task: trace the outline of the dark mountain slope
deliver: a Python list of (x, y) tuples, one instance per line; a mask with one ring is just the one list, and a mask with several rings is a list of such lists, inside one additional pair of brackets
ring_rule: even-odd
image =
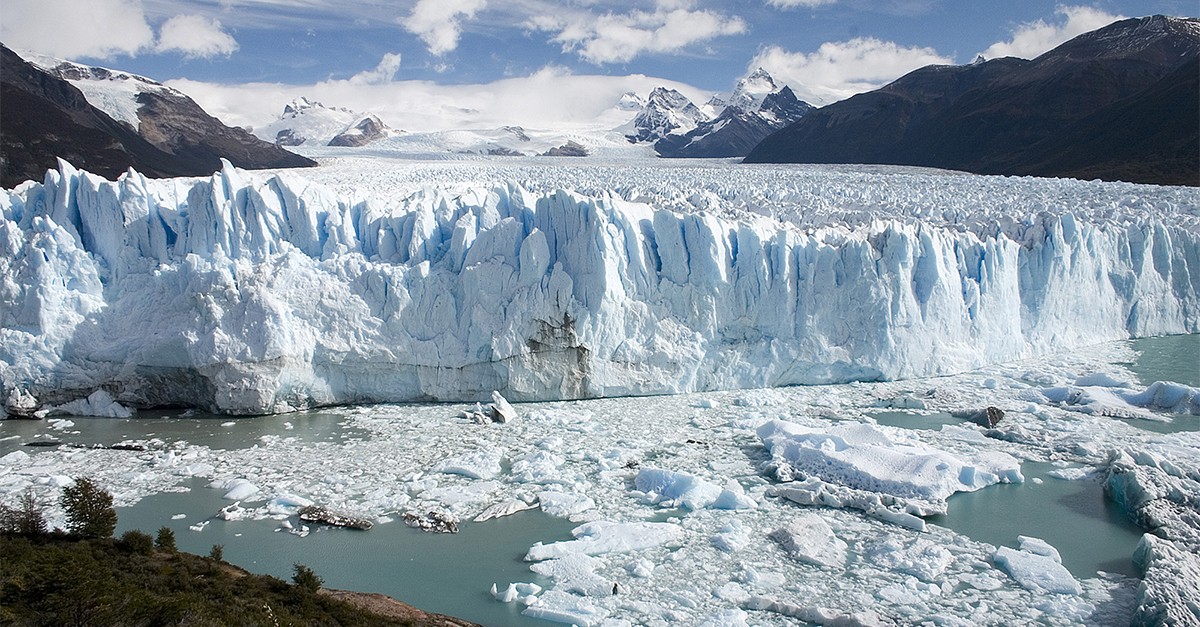
[(7, 48), (0, 45), (0, 186), (10, 188), (27, 179), (42, 180), (46, 170), (55, 168), (60, 157), (83, 169), (114, 179), (131, 166), (150, 176), (202, 176), (218, 170), (222, 156), (241, 168), (294, 167), (316, 165), (312, 161), (255, 138), (242, 129), (228, 127), (206, 113), (188, 97), (169, 90), (138, 95), (141, 133), (89, 104), (80, 90), (69, 82), (32, 65)]
[[(1007, 58), (964, 66), (931, 66), (917, 70), (884, 87), (815, 111), (762, 141), (748, 156), (746, 162), (877, 163), (930, 166), (996, 174), (1036, 174), (1046, 176), (1095, 176), (1154, 183), (1174, 183), (1195, 179), (1200, 166), (1200, 154), (1181, 160), (1173, 145), (1196, 140), (1197, 106), (1193, 104), (1164, 110), (1154, 100), (1183, 85), (1170, 86), (1164, 79), (1200, 56), (1200, 21), (1159, 16), (1122, 21), (1080, 36), (1031, 61)], [(1169, 140), (1167, 145), (1141, 139), (1133, 142), (1144, 147), (1134, 152), (1128, 144), (1135, 131), (1110, 126), (1122, 118), (1117, 112), (1158, 111), (1157, 124), (1189, 136)], [(1164, 133), (1143, 123), (1142, 132), (1163, 139)], [(1182, 91), (1173, 97), (1186, 99)]]
[(1044, 140), (1013, 156), (1009, 166), (1014, 173), (1042, 176), (1067, 176), (1083, 179), (1150, 181), (1165, 184), (1200, 186), (1200, 88), (1200, 58), (1199, 56), (1135, 96), (1105, 107)]

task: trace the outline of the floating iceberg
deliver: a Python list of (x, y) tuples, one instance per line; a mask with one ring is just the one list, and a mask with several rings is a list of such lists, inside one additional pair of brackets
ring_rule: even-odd
[(1007, 572), (1024, 587), (1035, 592), (1045, 592), (1063, 594), (1079, 594), (1082, 590), (1081, 586), (1062, 564), (1057, 550), (1039, 539), (1019, 536), (1020, 550), (1015, 550), (1009, 547), (1000, 547), (994, 554), (994, 561)]
[[(967, 460), (912, 438), (905, 440), (866, 423), (845, 424), (816, 429), (777, 419), (767, 422), (758, 429), (758, 434), (771, 454), (778, 476), (802, 475), (829, 484), (929, 504), (916, 512), (921, 514), (941, 511), (947, 498), (956, 492), (971, 491), (1000, 482), (1023, 482), (1019, 461), (1004, 452), (984, 451)], [(815, 500), (812, 504), (833, 504)], [(795, 487), (813, 487), (810, 483)]]
[[(960, 197), (893, 190), (899, 201), (880, 200), (870, 221), (851, 216), (813, 228), (722, 208), (778, 179), (776, 169), (738, 170), (736, 188), (696, 191), (675, 180), (659, 197), (632, 189), (532, 192), (518, 185), (425, 188), (403, 198), (361, 199), (341, 195), (289, 172), (263, 178), (226, 166), (210, 178), (152, 181), (132, 170), (114, 183), (63, 164), (43, 180), (0, 193), (0, 376), (5, 396), (22, 389), (47, 406), (74, 400), (103, 387), (125, 406), (188, 405), (228, 414), (269, 413), (338, 403), (419, 400), (485, 400), (493, 390), (513, 401), (561, 399), (888, 379), (945, 374), (1110, 339), (1200, 330), (1200, 234), (1187, 208), (1163, 199), (1148, 216), (1140, 205), (1103, 208), (1054, 205), (1053, 192), (1039, 195), (1042, 210), (1002, 206), (1008, 215), (973, 216)], [(805, 196), (785, 190), (761, 201), (787, 217), (803, 213)], [(1013, 181), (969, 202), (1003, 202), (1004, 193), (1036, 184)], [(906, 194), (934, 204), (889, 213)], [(691, 213), (676, 213), (674, 196), (693, 199)], [(648, 176), (629, 167), (630, 181)]]

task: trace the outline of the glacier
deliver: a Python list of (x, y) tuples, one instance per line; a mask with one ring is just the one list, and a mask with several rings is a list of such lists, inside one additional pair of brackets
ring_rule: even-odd
[[(1200, 332), (1200, 203), (1193, 190), (1077, 182), (1068, 194), (1060, 184), (985, 176), (987, 194), (955, 193), (953, 175), (908, 175), (916, 200), (915, 209), (872, 208), (850, 198), (840, 210), (860, 218), (811, 222), (802, 199), (788, 199), (786, 170), (737, 171), (734, 189), (688, 189), (686, 170), (668, 169), (657, 179), (631, 168), (582, 171), (634, 183), (608, 189), (550, 188), (515, 177), (486, 184), (426, 184), (386, 197), (349, 193), (286, 171), (265, 175), (225, 166), (209, 178), (151, 180), (132, 170), (113, 182), (62, 163), (44, 179), (0, 192), (0, 374), (4, 399), (34, 396), (42, 406), (62, 405), (102, 389), (126, 407), (187, 406), (234, 415), (276, 413), (327, 405), (376, 402), (484, 400), (495, 391), (516, 402), (900, 379), (944, 375), (1126, 337)], [(736, 203), (763, 188), (785, 211)], [(1098, 194), (1101, 199), (1077, 204), (1079, 194)]]

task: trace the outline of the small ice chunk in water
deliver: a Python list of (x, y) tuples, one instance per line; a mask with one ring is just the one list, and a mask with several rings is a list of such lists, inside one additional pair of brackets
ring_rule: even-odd
[(448, 458), (435, 466), (434, 470), (445, 473), (462, 475), (474, 479), (491, 479), (502, 473), (501, 462), (503, 455), (501, 451), (489, 448), (482, 448), (461, 455)]
[(0, 457), (0, 464), (9, 465), (24, 465), (28, 463), (30, 459), (30, 455), (23, 451), (17, 450)]
[(571, 492), (549, 491), (538, 492), (538, 497), (542, 511), (549, 515), (562, 518), (569, 518), (574, 515), (596, 508), (595, 502), (589, 497), (585, 495)]
[(1037, 592), (1079, 595), (1082, 589), (1079, 583), (1061, 563), (1057, 550), (1042, 540), (1020, 536), (1021, 550), (1015, 550), (1009, 547), (1001, 547), (992, 555), (995, 563), (1026, 589)]
[(1057, 549), (1043, 540), (1038, 538), (1026, 536), (1018, 536), (1019, 547), (1021, 551), (1032, 553), (1050, 558), (1057, 563), (1061, 563), (1061, 557)]
[(502, 591), (498, 589), (497, 585), (493, 584), (491, 588), (491, 593), (496, 600), (507, 603), (517, 601), (525, 605), (530, 605), (536, 602), (537, 596), (542, 592), (542, 588), (536, 584), (532, 583), (510, 583), (507, 588)]
[(576, 625), (580, 627), (591, 627), (600, 623), (608, 614), (606, 610), (597, 606), (588, 599), (556, 590), (550, 590), (538, 598), (538, 602), (526, 608), (522, 613), (523, 615), (548, 621)]
[(516, 411), (508, 401), (497, 391), (492, 391), (492, 397), (493, 401), (489, 408), (490, 410), (490, 416), (494, 422), (505, 423), (512, 421), (517, 417)]
[(670, 506), (682, 505), (690, 510), (706, 508), (721, 509), (754, 509), (757, 505), (754, 500), (745, 494), (740, 485), (733, 481), (724, 489), (713, 483), (690, 474), (654, 468), (642, 468), (635, 479), (635, 488), (646, 495), (653, 503)]
[(575, 540), (557, 542), (545, 545), (538, 543), (531, 547), (525, 556), (526, 561), (537, 561), (561, 557), (577, 553), (596, 555), (611, 553), (626, 553), (675, 543), (684, 535), (680, 526), (671, 523), (641, 522), (620, 523), (609, 521), (594, 521), (576, 527), (572, 532)]
[(671, 506), (681, 505), (690, 510), (697, 510), (711, 505), (721, 495), (721, 488), (712, 483), (686, 473), (654, 468), (641, 468), (635, 479), (635, 488), (647, 495), (651, 502)]
[(555, 590), (575, 593), (586, 596), (602, 597), (611, 595), (613, 583), (609, 580), (596, 574), (595, 571), (605, 565), (602, 560), (591, 556), (577, 553), (566, 555), (560, 558), (544, 561), (530, 566), (531, 571), (555, 580)]
[(716, 534), (712, 538), (712, 544), (717, 548), (722, 551), (731, 553), (740, 550), (749, 543), (750, 538), (749, 530), (740, 520), (734, 519), (727, 524)]
[(552, 452), (544, 450), (538, 450), (527, 454), (513, 462), (511, 469), (512, 480), (516, 482), (540, 484), (563, 483), (562, 469), (565, 463), (564, 458)]
[(878, 566), (910, 574), (925, 582), (932, 582), (940, 577), (953, 560), (952, 554), (944, 547), (924, 539), (918, 539), (907, 545), (897, 538), (889, 537), (869, 547), (865, 554), (867, 560)]
[(474, 522), (482, 522), (511, 515), (521, 511), (531, 509), (537, 506), (520, 499), (510, 499), (493, 504), (474, 518)]
[(133, 412), (115, 401), (109, 393), (101, 388), (91, 393), (88, 397), (69, 402), (49, 409), (46, 415), (65, 415), (98, 417), (129, 418), (133, 416)]
[(241, 478), (223, 482), (216, 482), (209, 486), (227, 490), (222, 498), (227, 500), (238, 501), (249, 499), (260, 491), (260, 488), (244, 478)]

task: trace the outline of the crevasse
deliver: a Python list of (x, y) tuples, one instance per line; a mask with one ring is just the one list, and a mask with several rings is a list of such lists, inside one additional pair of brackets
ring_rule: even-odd
[(891, 219), (805, 230), (768, 219), (735, 220), (703, 212), (682, 214), (605, 195), (591, 197), (563, 190), (536, 195), (514, 184), (456, 194), (430, 187), (388, 206), (343, 198), (290, 172), (255, 181), (228, 165), (208, 179), (149, 180), (132, 170), (114, 183), (62, 163), (44, 179), (0, 194), (0, 374), (6, 399), (13, 390), (30, 391), (44, 403), (75, 400), (102, 386), (123, 403), (139, 406), (188, 405), (233, 415), (277, 412), (338, 403), (482, 399), (497, 389), (511, 400), (543, 400), (904, 378), (944, 374), (1114, 339), (1200, 331), (1200, 232), (1159, 215), (1089, 222), (1064, 209), (1003, 227), (968, 229)]

